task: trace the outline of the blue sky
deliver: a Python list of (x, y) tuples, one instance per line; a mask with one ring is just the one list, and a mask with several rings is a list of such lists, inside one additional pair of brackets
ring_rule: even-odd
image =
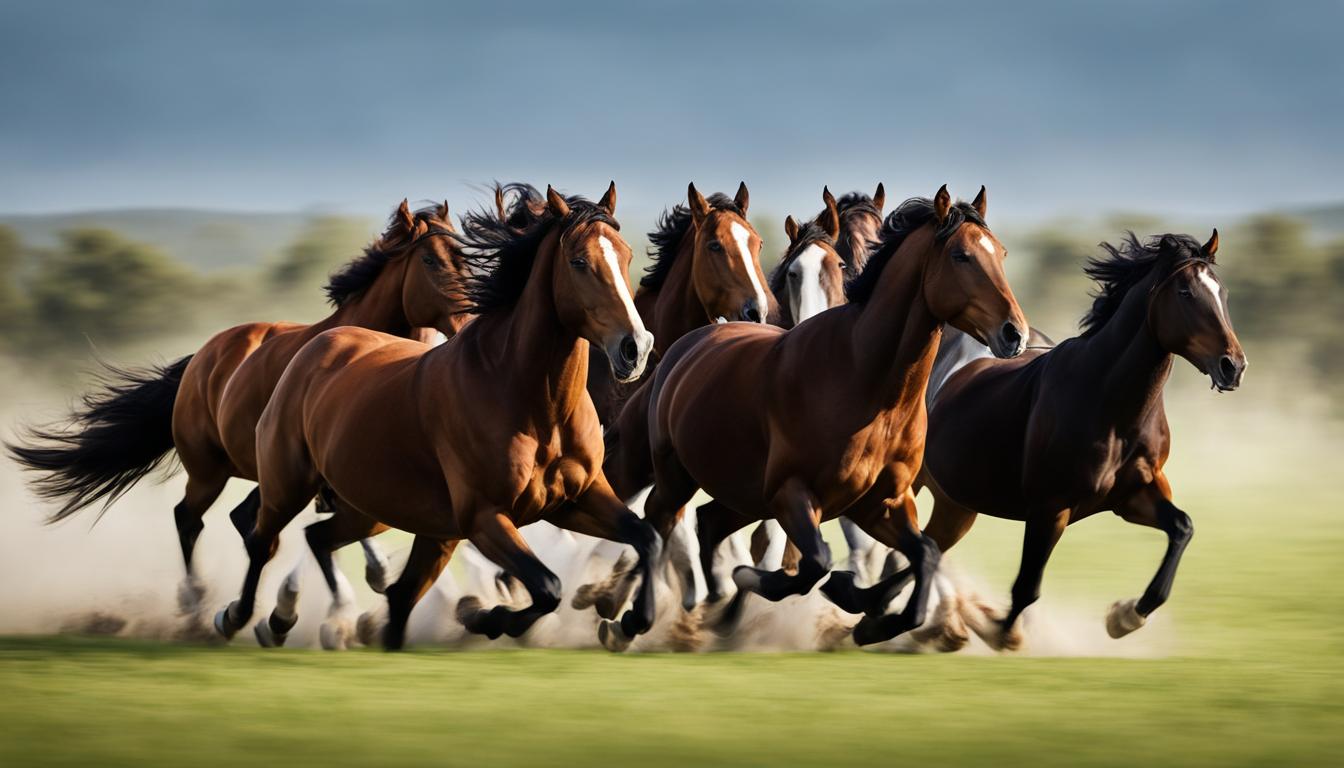
[(480, 197), (470, 186), (493, 179), (523, 179), (596, 196), (608, 179), (617, 179), (623, 206), (643, 214), (679, 199), (689, 179), (706, 189), (727, 189), (746, 178), (756, 205), (780, 212), (816, 209), (821, 183), (847, 190), (885, 181), (892, 198), (931, 193), (944, 181), (966, 198), (987, 183), (994, 212), (1033, 217), (1127, 209), (1212, 214), (1340, 201), (1344, 156), (1344, 59), (1339, 41), (1344, 3), (1247, 4), (1202, 2), (1026, 3), (644, 3), (22, 2), (0, 4), (0, 212), (143, 206), (286, 210), (322, 207), (381, 216), (398, 199), (448, 198), (456, 207)]

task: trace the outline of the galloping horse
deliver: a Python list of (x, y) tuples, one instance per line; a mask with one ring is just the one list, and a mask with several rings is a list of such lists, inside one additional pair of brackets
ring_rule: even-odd
[[(184, 613), (194, 612), (204, 591), (192, 572), (192, 554), (206, 514), (231, 476), (256, 480), (255, 426), (285, 367), (302, 346), (328, 328), (355, 325), (403, 336), (419, 335), (419, 328), (434, 328), (450, 337), (468, 320), (455, 288), (463, 263), (449, 236), (453, 232), (446, 203), (412, 213), (404, 199), (382, 236), (330, 280), (325, 290), (336, 311), (313, 325), (255, 321), (217, 333), (194, 354), (163, 367), (142, 371), (114, 371), (105, 391), (85, 396), (84, 407), (70, 419), (79, 431), (33, 430), (36, 446), (8, 446), (15, 458), (28, 469), (46, 473), (33, 484), (41, 496), (64, 501), (51, 520), (60, 520), (99, 501), (108, 506), (176, 451), (188, 476), (184, 498), (173, 511), (187, 576), (178, 597)], [(240, 533), (249, 529), (259, 501), (255, 490), (230, 514)]]
[(1109, 257), (1089, 262), (1087, 273), (1101, 286), (1080, 335), (1044, 352), (1032, 351), (1013, 361), (978, 359), (951, 375), (937, 393), (930, 417), (923, 479), (932, 490), (936, 503), (925, 533), (946, 552), (968, 532), (979, 513), (1025, 522), (1022, 556), (1009, 611), (991, 627), (972, 622), (972, 628), (995, 648), (1016, 648), (1022, 642), (1016, 619), (1038, 598), (1042, 574), (1052, 550), (1067, 525), (1108, 509), (1130, 523), (1161, 529), (1168, 536), (1167, 552), (1143, 596), (1113, 604), (1105, 622), (1110, 636), (1119, 638), (1143, 625), (1148, 615), (1167, 600), (1181, 555), (1194, 532), (1190, 517), (1172, 503), (1171, 486), (1162, 470), (1171, 446), (1162, 393), (1176, 354), (1190, 361), (1221, 392), (1237, 389), (1247, 362), (1227, 312), (1226, 293), (1213, 270), (1218, 243), (1217, 230), (1204, 246), (1186, 235), (1162, 235), (1142, 243), (1132, 234), (1118, 247), (1103, 243)]
[(900, 615), (880, 616), (889, 598), (884, 584), (869, 592), (854, 589), (851, 574), (837, 572), (828, 583), (827, 596), (852, 613), (869, 613), (855, 628), (854, 641), (864, 644), (888, 639), (923, 622), (930, 580), (940, 559), (937, 546), (919, 531), (910, 486), (921, 464), (925, 427), (924, 389), (944, 321), (989, 343), (997, 356), (1012, 357), (1022, 353), (1027, 325), (1002, 272), (1003, 248), (984, 222), (984, 189), (972, 204), (954, 203), (944, 186), (935, 197), (907, 200), (886, 219), (880, 243), (861, 275), (847, 286), (849, 304), (823, 312), (790, 330), (729, 323), (692, 332), (670, 348), (651, 382), (632, 398), (622, 415), (617, 449), (629, 482), (651, 463), (654, 484), (645, 505), (646, 519), (662, 532), (671, 529), (695, 489), (702, 488), (715, 500), (699, 509), (700, 551), (712, 553), (721, 539), (757, 519), (776, 518), (802, 555), (797, 574), (739, 566), (732, 575), (740, 593), (756, 592), (771, 600), (809, 591), (830, 569), (830, 555), (817, 527), (821, 521), (843, 514), (909, 559), (917, 582), (914, 594)]
[(469, 631), (491, 637), (520, 635), (558, 604), (561, 588), (554, 574), (533, 555), (516, 528), (540, 520), (635, 547), (645, 582), (633, 609), (601, 631), (631, 637), (648, 629), (654, 618), (652, 564), (660, 552), (657, 534), (614, 495), (601, 470), (603, 451), (599, 422), (586, 388), (589, 342), (606, 351), (613, 376), (625, 382), (641, 375), (654, 342), (636, 312), (627, 284), (630, 253), (614, 221), (615, 184), (597, 204), (547, 191), (547, 213), (521, 233), (504, 222), (478, 218), (458, 237), (474, 274), (466, 276), (465, 293), (478, 317), (451, 342), (432, 349), (364, 329), (340, 328), (321, 334), (299, 352), (283, 376), (257, 427), (260, 511), (247, 540), (250, 562), (240, 598), (216, 615), (215, 628), (228, 638), (249, 621), (262, 568), (274, 553), (279, 532), (326, 483), (348, 505), (385, 524), (416, 534), (410, 557), (399, 580), (386, 590), (389, 612), (383, 643), (390, 649), (402, 647), (408, 613), (445, 566), (456, 544), (465, 537), (525, 586), (533, 603), (520, 610), (460, 602), (457, 617)]

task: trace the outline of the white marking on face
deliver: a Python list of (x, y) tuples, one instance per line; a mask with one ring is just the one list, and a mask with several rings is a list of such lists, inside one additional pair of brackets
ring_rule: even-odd
[(986, 235), (982, 235), (978, 240), (979, 245), (987, 251), (990, 256), (996, 255), (996, 250), (993, 241)]
[(805, 248), (796, 258), (789, 271), (797, 270), (796, 292), (791, 285), (789, 293), (790, 307), (795, 324), (799, 323), (827, 309), (827, 299), (821, 285), (821, 272), (826, 250), (814, 243)]
[(756, 294), (761, 323), (765, 323), (768, 310), (768, 301), (763, 287), (754, 265), (750, 248), (750, 229), (735, 221), (730, 226), (732, 234), (738, 248), (740, 256), (753, 288)]
[(606, 264), (610, 271), (612, 281), (616, 287), (617, 292), (628, 314), (634, 337), (639, 338), (645, 331), (642, 320), (636, 309), (627, 283), (620, 269), (618, 257), (612, 242), (605, 236), (598, 236), (599, 244)]
[(1222, 321), (1226, 322), (1226, 315), (1220, 291), (1220, 285), (1217, 280), (1207, 268), (1201, 266), (1196, 271), (1196, 278), (1200, 285), (1206, 288), (1211, 295), (1219, 317)]

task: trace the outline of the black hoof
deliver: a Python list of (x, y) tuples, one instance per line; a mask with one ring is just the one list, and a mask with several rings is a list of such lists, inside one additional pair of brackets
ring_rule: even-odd
[(879, 620), (866, 614), (854, 628), (852, 636), (856, 645), (863, 646), (881, 642), (889, 638), (883, 636), (879, 626)]
[(862, 614), (867, 613), (865, 602), (862, 598), (861, 591), (855, 585), (856, 574), (849, 571), (837, 571), (832, 573), (830, 577), (821, 587), (821, 592), (834, 604), (842, 610), (852, 614)]

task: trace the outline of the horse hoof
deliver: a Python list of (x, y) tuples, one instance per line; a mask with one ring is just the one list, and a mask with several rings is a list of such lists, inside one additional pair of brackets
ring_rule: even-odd
[(1146, 622), (1146, 617), (1137, 612), (1137, 599), (1129, 599), (1113, 603), (1108, 612), (1106, 619), (1106, 628), (1109, 636), (1114, 639), (1118, 639), (1142, 627)]
[(821, 585), (821, 591), (824, 596), (843, 611), (853, 614), (863, 614), (867, 612), (860, 599), (855, 584), (855, 573), (847, 571), (836, 571)]
[(593, 606), (596, 600), (597, 585), (593, 584), (586, 584), (579, 586), (571, 600), (571, 607), (577, 610), (585, 610)]
[(229, 615), (231, 611), (238, 603), (233, 602), (217, 613), (214, 618), (214, 628), (218, 635), (226, 640), (230, 640), (236, 633), (239, 627), (233, 625)]
[(483, 608), (482, 601), (477, 597), (470, 595), (459, 598), (455, 611), (455, 618), (470, 632), (479, 634), (479, 623)]
[(359, 633), (357, 629), (347, 617), (333, 617), (326, 620), (319, 626), (319, 638), (321, 646), (324, 650), (335, 651), (347, 650), (358, 637)]
[(200, 604), (205, 594), (205, 587), (198, 580), (188, 577), (179, 584), (177, 592), (178, 615), (189, 616), (195, 615), (200, 609)]
[(624, 634), (619, 622), (607, 619), (603, 619), (599, 624), (598, 633), (599, 640), (606, 649), (612, 652), (623, 652), (630, 646), (632, 639)]
[(756, 569), (750, 566), (741, 565), (733, 569), (732, 578), (739, 591), (759, 592), (761, 581), (760, 575)]
[(378, 594), (384, 594), (387, 587), (386, 570), (381, 567), (374, 567), (366, 565), (365, 572), (365, 581), (372, 591)]
[(254, 627), (254, 634), (258, 642), (261, 647), (269, 648), (282, 647), (285, 643), (287, 639), (287, 633), (276, 633), (272, 628), (269, 621), (260, 621)]
[(883, 641), (889, 638), (881, 636), (878, 626), (878, 621), (873, 617), (866, 615), (853, 627), (852, 637), (855, 644), (859, 646), (869, 645)]
[(360, 615), (356, 622), (355, 631), (356, 636), (360, 643), (366, 646), (373, 646), (377, 644), (383, 632), (383, 628), (387, 622), (385, 615), (370, 611)]

